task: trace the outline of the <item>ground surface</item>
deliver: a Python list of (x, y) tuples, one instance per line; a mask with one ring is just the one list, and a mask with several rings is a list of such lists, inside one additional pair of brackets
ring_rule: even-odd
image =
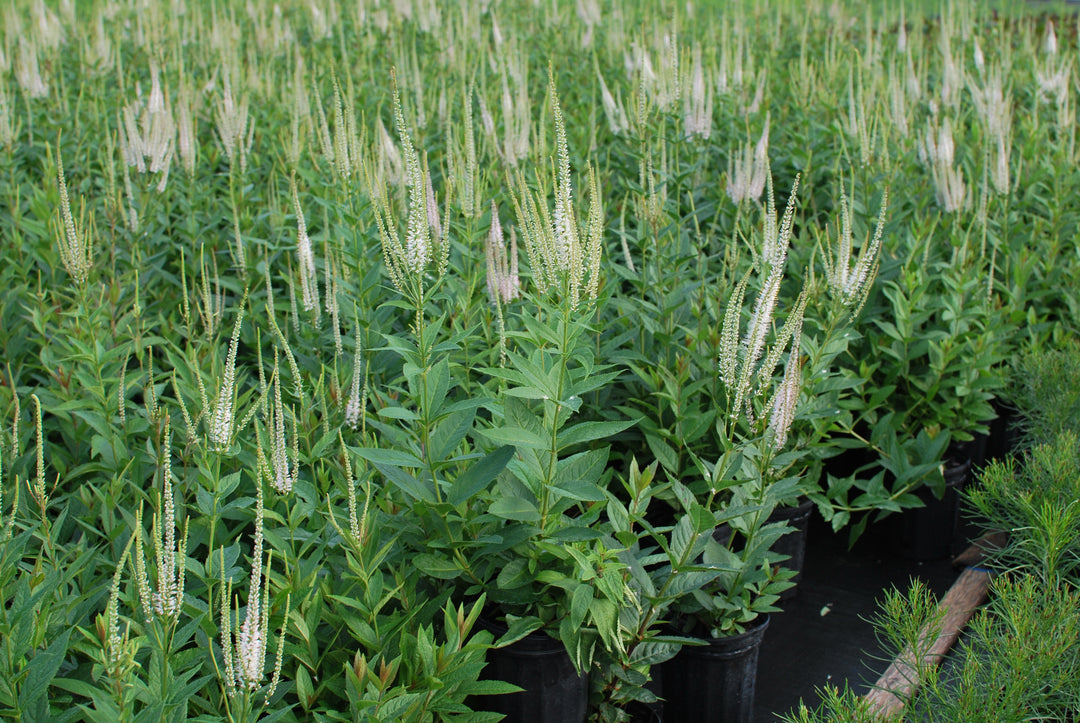
[(864, 693), (888, 665), (878, 645), (872, 625), (867, 620), (877, 612), (877, 603), (883, 591), (893, 586), (906, 587), (912, 577), (921, 577), (940, 598), (958, 576), (948, 559), (920, 562), (906, 560), (890, 551), (886, 533), (871, 534), (848, 551), (846, 534), (834, 535), (820, 520), (814, 519), (811, 525), (804, 578), (797, 596), (785, 604), (785, 611), (774, 615), (760, 653), (754, 723), (777, 721), (776, 713), (787, 712), (803, 698), (809, 705), (817, 706), (816, 687), (829, 683), (842, 686), (844, 681)]

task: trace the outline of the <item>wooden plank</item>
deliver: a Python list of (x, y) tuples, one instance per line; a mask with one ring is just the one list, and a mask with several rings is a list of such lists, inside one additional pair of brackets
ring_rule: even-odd
[[(918, 648), (927, 650), (922, 659), (923, 666), (937, 666), (957, 639), (970, 618), (985, 599), (989, 582), (989, 572), (978, 568), (968, 568), (961, 573), (957, 580), (939, 603), (939, 609), (944, 611), (939, 632), (928, 648), (924, 647), (928, 637), (934, 632), (929, 626), (923, 630)], [(919, 685), (914, 651), (904, 650), (893, 662), (866, 696), (875, 712), (887, 718), (898, 714)]]
[(963, 552), (953, 559), (953, 566), (959, 569), (981, 566), (988, 554), (1004, 547), (1007, 543), (1007, 533), (1003, 531), (994, 531), (985, 534), (975, 541)]

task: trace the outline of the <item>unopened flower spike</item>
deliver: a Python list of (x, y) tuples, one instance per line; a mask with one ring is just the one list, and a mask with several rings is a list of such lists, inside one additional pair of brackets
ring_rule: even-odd
[(60, 208), (58, 214), (58, 224), (59, 236), (58, 243), (61, 259), (65, 269), (78, 287), (86, 286), (93, 263), (93, 219), (92, 214), (88, 225), (84, 200), (80, 201), (81, 205), (78, 223), (71, 212), (67, 185), (58, 137), (57, 148), (57, 177), (60, 195)]

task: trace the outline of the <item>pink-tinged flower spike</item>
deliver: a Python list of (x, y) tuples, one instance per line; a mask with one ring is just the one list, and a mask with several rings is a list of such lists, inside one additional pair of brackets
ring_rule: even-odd
[(23, 37), (19, 41), (15, 76), (19, 86), (27, 98), (34, 99), (47, 97), (49, 93), (48, 87), (40, 72), (37, 54), (37, 48), (32, 41), (27, 42)]
[(1043, 48), (1047, 55), (1052, 56), (1056, 55), (1058, 47), (1057, 38), (1052, 20), (1047, 20), (1046, 31)]
[(487, 287), (490, 301), (494, 304), (510, 302), (520, 297), (520, 282), (519, 278), (516, 239), (512, 237), (509, 257), (504, 241), (503, 231), (499, 218), (497, 204), (491, 201), (491, 224), (486, 247), (487, 275)]
[(755, 146), (751, 147), (747, 142), (740, 154), (729, 161), (727, 185), (727, 193), (734, 203), (739, 204), (745, 201), (756, 200), (760, 197), (766, 185), (769, 174), (768, 145), (770, 118), (767, 113), (766, 122), (761, 135)]
[(181, 83), (177, 99), (176, 116), (177, 133), (178, 133), (177, 147), (183, 169), (190, 179), (194, 176), (197, 160), (199, 144), (198, 146), (196, 104), (193, 90), (184, 82)]
[(0, 147), (3, 147), (9, 154), (13, 151), (13, 147), (17, 136), (19, 127), (18, 123), (14, 118), (12, 103), (6, 92), (6, 83), (0, 83)]
[(712, 131), (713, 109), (713, 92), (714, 84), (705, 80), (705, 72), (702, 61), (702, 51), (699, 43), (695, 43), (692, 52), (692, 63), (689, 80), (685, 83), (691, 91), (684, 96), (683, 123), (685, 133), (692, 138), (709, 139)]
[(248, 102), (246, 98), (237, 99), (233, 94), (230, 68), (223, 66), (219, 70), (222, 77), (222, 94), (215, 108), (215, 118), (219, 140), (231, 165), (235, 165), (241, 174), (245, 172), (247, 156), (252, 144), (254, 135), (254, 123), (249, 120), (248, 109)]

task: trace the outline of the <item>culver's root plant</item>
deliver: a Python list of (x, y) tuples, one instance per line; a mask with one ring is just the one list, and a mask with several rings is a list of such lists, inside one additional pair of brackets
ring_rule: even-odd
[(629, 427), (633, 422), (574, 421), (587, 395), (619, 376), (595, 356), (590, 330), (599, 296), (602, 241), (601, 206), (595, 170), (589, 169), (589, 212), (584, 228), (579, 224), (572, 186), (566, 126), (553, 80), (549, 83), (555, 138), (552, 180), (553, 209), (548, 205), (547, 190), (533, 191), (520, 173), (511, 195), (530, 263), (531, 285), (523, 291), (523, 302), (508, 319), (507, 365), (487, 372), (501, 381), (492, 410), (492, 425), (481, 433), (490, 442), (517, 450), (493, 486), (486, 517), (488, 541), (474, 551), (484, 566), (481, 578), (490, 582), (489, 601), (511, 627), (502, 642), (509, 642), (539, 628), (561, 640), (579, 671), (589, 668), (597, 645), (609, 649), (619, 646), (618, 619), (627, 594), (620, 561), (602, 542), (599, 529), (604, 509), (608, 447), (601, 446), (606, 438)]

